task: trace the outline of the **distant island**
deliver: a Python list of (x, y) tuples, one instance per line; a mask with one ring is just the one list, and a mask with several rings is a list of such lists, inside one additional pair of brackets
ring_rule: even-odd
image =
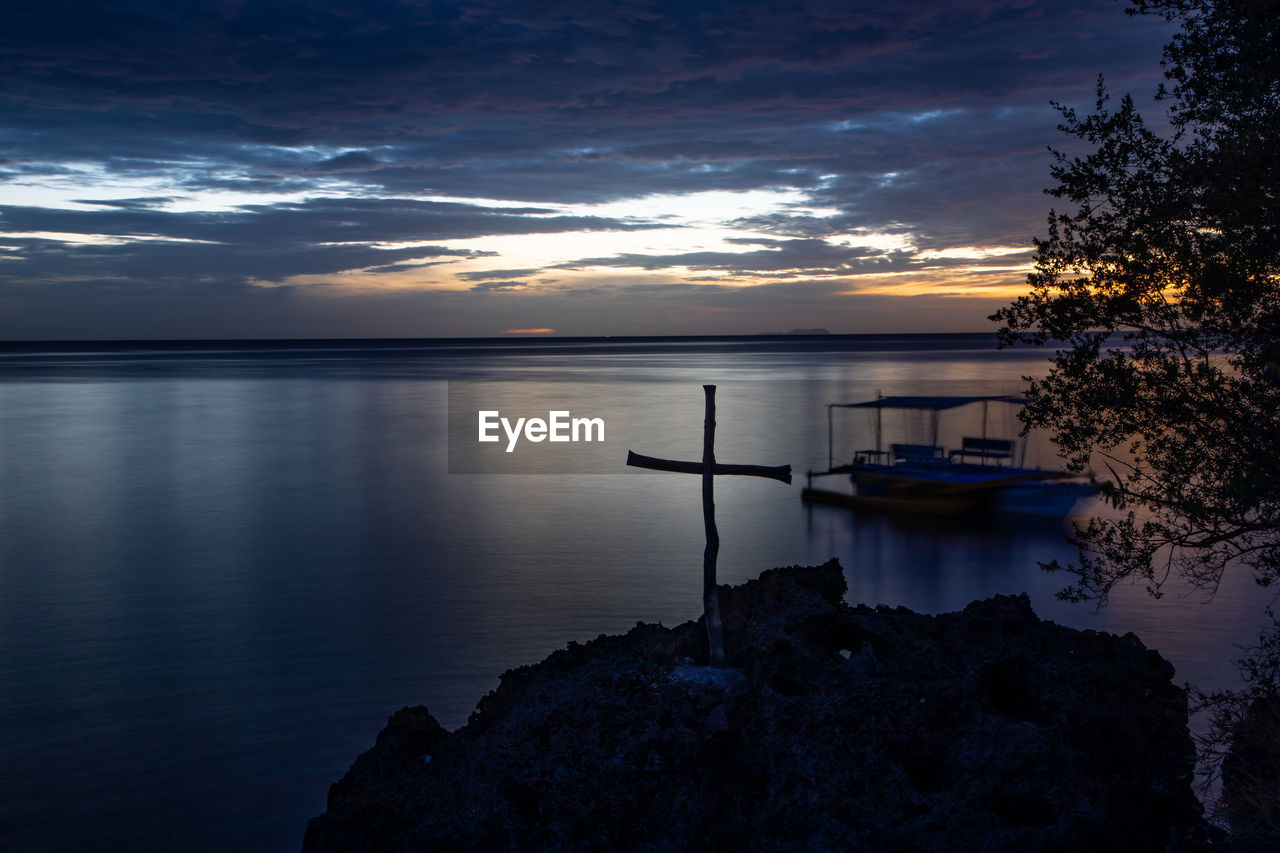
[(792, 335), (828, 335), (832, 334), (828, 329), (822, 328), (798, 328), (790, 330), (787, 334)]

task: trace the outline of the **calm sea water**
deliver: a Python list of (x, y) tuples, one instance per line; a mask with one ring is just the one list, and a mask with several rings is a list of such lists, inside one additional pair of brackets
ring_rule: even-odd
[[(371, 742), (389, 714), (407, 704), (426, 704), (447, 728), (459, 727), (504, 669), (536, 661), (567, 642), (626, 630), (639, 621), (681, 622), (699, 615), (703, 535), (698, 477), (628, 472), (620, 464), (601, 473), (449, 474), (449, 383), (544, 411), (567, 399), (594, 402), (639, 453), (699, 459), (704, 382), (719, 384), (718, 460), (810, 468), (826, 467), (826, 404), (888, 394), (1017, 392), (1020, 376), (1043, 370), (1043, 352), (995, 351), (990, 335), (935, 336), (512, 342), (477, 341), (10, 347), (0, 354), (0, 848), (10, 850), (292, 850), (300, 845), (306, 818), (323, 811), (328, 787)], [(942, 613), (991, 594), (1027, 592), (1041, 616), (1072, 626), (1134, 632), (1176, 664), (1178, 678), (1212, 688), (1235, 683), (1231, 662), (1262, 626), (1264, 597), (1242, 572), (1230, 576), (1212, 603), (1172, 593), (1160, 602), (1127, 588), (1100, 614), (1053, 600), (1063, 580), (1040, 572), (1036, 561), (1073, 556), (1057, 522), (978, 525), (867, 515), (800, 502), (801, 475), (794, 486), (750, 478), (719, 478), (720, 581), (737, 584), (772, 566), (842, 560), (853, 600)], [(945, 442), (976, 427), (969, 412), (942, 429)], [(857, 419), (837, 425), (837, 444), (859, 442)], [(1029, 463), (1053, 464), (1042, 439), (1031, 444)], [(1008, 415), (995, 415), (992, 433), (1014, 428)], [(889, 425), (907, 436), (922, 425), (905, 420)]]

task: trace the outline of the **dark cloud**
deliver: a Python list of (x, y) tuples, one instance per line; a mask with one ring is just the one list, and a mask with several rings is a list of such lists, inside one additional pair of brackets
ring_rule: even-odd
[(420, 242), (494, 235), (633, 229), (644, 226), (595, 217), (549, 216), (544, 208), (487, 208), (475, 205), (396, 199), (314, 199), (302, 202), (272, 205), (244, 205), (228, 211), (196, 213), (167, 211), (136, 204), (115, 205), (105, 210), (76, 210), (27, 206), (0, 206), (0, 228), (11, 233), (65, 233), (103, 236), (125, 241), (115, 244), (64, 242), (49, 239), (7, 238), (21, 246), (22, 260), (0, 267), (0, 281), (93, 276), (185, 280), (196, 278), (278, 281), (293, 275), (317, 275), (356, 269), (384, 272), (411, 268), (402, 262), (442, 256), (475, 257), (485, 254), (430, 245), (386, 248), (383, 243)]
[(1018, 91), (1042, 100), (1067, 85), (1078, 90), (1077, 69), (1109, 66), (1131, 74), (1136, 66), (1120, 62), (1142, 25), (1122, 27), (1112, 0), (1056, 4), (1001, 0), (919, 0), (910, 4), (798, 2), (789, 3), (565, 2), (534, 4), (491, 2), (420, 3), (373, 0), (356, 5), (306, 0), (286, 4), (105, 2), (54, 0), (35, 9), (9, 3), (0, 14), (0, 77), (8, 82), (1, 100), (15, 127), (44, 127), (78, 107), (80, 122), (108, 129), (126, 117), (144, 127), (218, 137), (293, 144), (333, 139), (399, 144), (407, 133), (430, 139), (476, 116), (580, 126), (612, 122), (667, 125), (674, 117), (728, 115), (765, 124), (819, 113), (843, 117), (922, 104), (969, 105)]
[(526, 282), (515, 280), (500, 281), (485, 281), (477, 283), (470, 288), (472, 292), (482, 293), (505, 292), (522, 289), (526, 287)]
[[(362, 271), (374, 274), (404, 272), (435, 266), (449, 261), (420, 261), (411, 263), (399, 263), (365, 267)], [(483, 257), (481, 253), (469, 253), (454, 251), (444, 251), (440, 253), (447, 256), (462, 257)], [(414, 250), (417, 257), (421, 257), (422, 251)], [(440, 251), (440, 247), (435, 247), (436, 252)]]
[(453, 202), (432, 202), (398, 198), (322, 198), (293, 203), (239, 206), (226, 212), (176, 212), (128, 205), (114, 210), (80, 210), (26, 206), (0, 205), (0, 222), (8, 232), (64, 232), (116, 236), (140, 236), (225, 243), (261, 243), (273, 240), (288, 244), (350, 242), (389, 242), (455, 239), (508, 234), (556, 233), (566, 231), (634, 230), (653, 226), (591, 216), (555, 216), (546, 208), (493, 208)]
[[(417, 3), (368, 0), (358, 5), (300, 0), (286, 4), (105, 2), (86, 4), (70, 0), (54, 0), (33, 9), (10, 3), (5, 14), (5, 75), (25, 80), (15, 97), (44, 88), (80, 92), (83, 99), (117, 104), (122, 99), (272, 104), (283, 114), (315, 116), (319, 105), (329, 114), (404, 112), (404, 105), (503, 104), (494, 92), (537, 93), (530, 106), (563, 105), (591, 106), (601, 93), (665, 91), (680, 83), (748, 78), (763, 67), (783, 76), (861, 69), (886, 56), (918, 57), (944, 51), (948, 57), (980, 57), (992, 76), (1031, 57), (1083, 49), (1072, 36), (1080, 30), (1097, 37), (1096, 19), (1114, 8), (1100, 2), (1055, 5), (995, 0), (958, 3), (932, 0), (907, 4), (798, 2), (785, 4), (738, 3), (616, 2), (604, 6), (587, 0), (533, 4), (494, 2)], [(939, 79), (938, 87), (972, 88), (972, 82)], [(383, 89), (360, 87), (377, 80)]]
[(155, 196), (146, 197), (119, 199), (76, 199), (77, 203), (81, 204), (123, 209), (144, 209), (161, 207), (173, 201), (172, 197)]
[(754, 244), (767, 244), (769, 248), (743, 252), (695, 252), (660, 255), (629, 253), (608, 257), (584, 258), (555, 266), (564, 269), (580, 269), (586, 267), (616, 267), (658, 270), (682, 267), (697, 271), (716, 270), (745, 275), (766, 275), (784, 272), (789, 275), (838, 275), (869, 271), (886, 272), (906, 267), (908, 260), (908, 253), (888, 253), (864, 247), (836, 245), (821, 239), (804, 239), (769, 241), (751, 239), (743, 242)]
[[(567, 214), (561, 206), (707, 191), (789, 190), (805, 204), (764, 214), (744, 212), (732, 226), (772, 234), (773, 241), (743, 237), (742, 251), (617, 254), (592, 247), (560, 266), (690, 270), (751, 276), (842, 276), (919, 267), (906, 253), (888, 254), (856, 245), (858, 231), (907, 234), (917, 247), (1025, 245), (1045, 221), (1048, 145), (1058, 142), (1050, 101), (1087, 102), (1099, 71), (1117, 88), (1151, 93), (1168, 24), (1154, 17), (1128, 18), (1115, 0), (917, 0), (901, 4), (820, 0), (719, 2), (551, 0), (545, 3), (293, 0), (285, 3), (48, 0), (0, 5), (0, 179), (7, 193), (57, 186), (82, 209), (24, 201), (0, 207), (0, 281), (12, 296), (23, 282), (74, 281), (141, 295), (153, 284), (213, 288), (354, 270), (397, 274), (474, 255), (437, 245), (454, 238), (642, 229), (673, 221), (657, 213), (649, 221)], [(527, 268), (459, 274), (476, 292), (502, 292), (504, 306), (552, 289)], [(729, 313), (754, 310), (769, 291), (723, 293), (700, 282), (700, 298), (725, 300)], [(211, 192), (261, 196), (263, 204), (178, 213)], [(644, 291), (606, 290), (597, 295), (634, 317), (652, 316), (633, 303)], [(106, 235), (117, 243), (73, 242), (14, 234)], [(789, 294), (835, 295), (815, 286)], [(428, 248), (386, 248), (402, 242), (428, 243)]]
[(535, 269), (497, 269), (495, 270), (472, 271), (457, 273), (458, 278), (467, 281), (483, 282), (498, 279), (507, 279), (532, 275), (539, 271)]
[(197, 287), (206, 289), (224, 285), (282, 281), (292, 276), (332, 274), (349, 270), (383, 270), (413, 266), (390, 262), (432, 258), (470, 258), (484, 255), (434, 246), (394, 249), (379, 248), (363, 243), (334, 245), (277, 242), (267, 238), (229, 243), (190, 243), (184, 242), (68, 243), (56, 240), (6, 237), (5, 241), (18, 245), (20, 257), (0, 265), (0, 284), (22, 284), (42, 281), (61, 287), (65, 281), (140, 282), (169, 287)]

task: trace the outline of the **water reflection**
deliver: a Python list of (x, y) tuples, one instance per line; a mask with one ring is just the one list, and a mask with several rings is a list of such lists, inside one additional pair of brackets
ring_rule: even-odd
[[(447, 382), (458, 379), (511, 382), (542, 409), (570, 382), (635, 426), (636, 450), (657, 456), (700, 459), (702, 382), (719, 383), (717, 455), (722, 461), (814, 468), (826, 465), (825, 403), (889, 393), (999, 393), (1015, 388), (1031, 360), (957, 345), (900, 348), (714, 344), (681, 349), (669, 343), (514, 349), (489, 345), (309, 348), (4, 354), (0, 393), (0, 728), (12, 736), (0, 756), (0, 844), (9, 849), (276, 849), (297, 847), (305, 819), (323, 809), (325, 793), (393, 711), (405, 704), (426, 703), (447, 726), (459, 726), (502, 670), (540, 659), (566, 642), (626, 630), (640, 620), (676, 624), (700, 612), (703, 535), (698, 477), (625, 471), (625, 447), (612, 474), (449, 475), (446, 436)], [(1099, 616), (1052, 598), (1062, 581), (1038, 571), (1036, 561), (1073, 556), (1056, 524), (946, 522), (863, 514), (800, 502), (801, 476), (792, 487), (753, 478), (721, 478), (716, 490), (721, 582), (739, 583), (772, 566), (842, 560), (853, 600), (941, 612), (992, 594), (1027, 591), (1041, 616), (1077, 626), (1134, 631), (1176, 663), (1180, 676), (1218, 687), (1235, 676), (1229, 662), (1261, 625), (1261, 595), (1243, 574), (1230, 575), (1212, 606), (1173, 596), (1157, 603), (1128, 588)]]

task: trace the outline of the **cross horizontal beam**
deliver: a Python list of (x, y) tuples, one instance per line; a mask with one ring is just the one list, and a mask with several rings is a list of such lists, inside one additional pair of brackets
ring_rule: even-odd
[(674, 461), (645, 456), (629, 451), (626, 465), (660, 471), (696, 474), (701, 475), (704, 526), (706, 534), (706, 545), (704, 549), (704, 577), (703, 592), (705, 621), (708, 638), (709, 662), (712, 667), (724, 666), (725, 661), (722, 625), (719, 610), (716, 577), (716, 565), (719, 546), (719, 538), (714, 515), (714, 475), (744, 475), (773, 479), (791, 484), (791, 465), (775, 467), (748, 465), (718, 464), (714, 456), (715, 412), (715, 385), (708, 384), (704, 387), (705, 409), (703, 440), (703, 457), (701, 462)]
[[(791, 465), (773, 467), (739, 464), (730, 464), (714, 463), (712, 470), (713, 475), (733, 475), (754, 476), (776, 480), (791, 484)], [(628, 450), (627, 466), (663, 471), (681, 473), (704, 474), (704, 463), (668, 460), (645, 456)]]

